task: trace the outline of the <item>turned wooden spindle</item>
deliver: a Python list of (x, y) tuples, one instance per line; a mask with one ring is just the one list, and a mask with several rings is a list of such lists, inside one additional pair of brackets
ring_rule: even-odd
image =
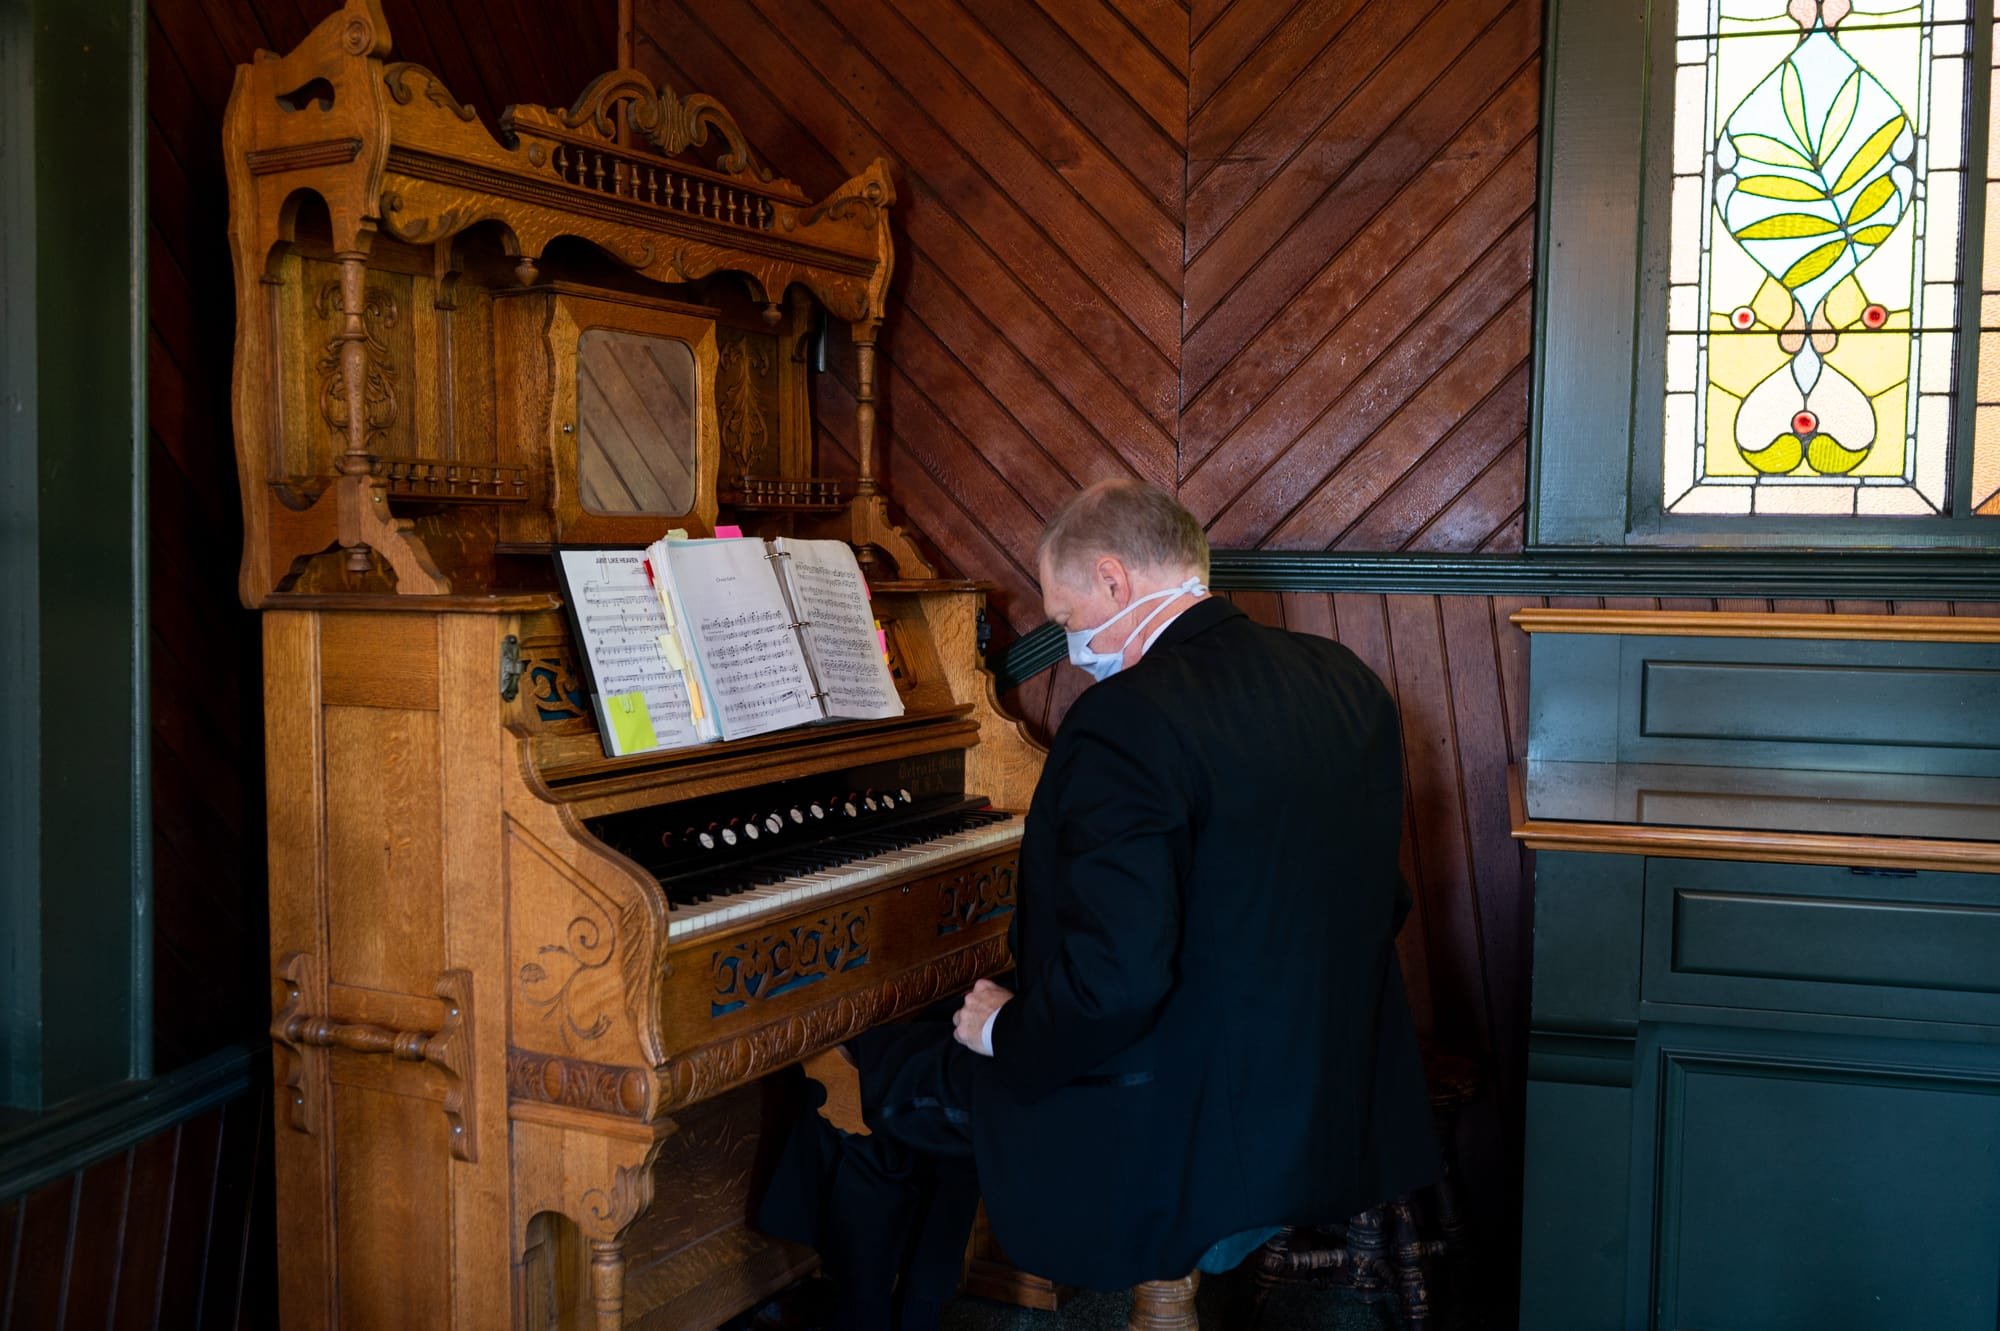
[[(338, 465), (342, 476), (368, 476), (374, 463), (368, 449), (366, 296), (366, 251), (339, 251), (342, 322), (337, 338), (342, 343), (341, 357), (346, 417), (346, 446)], [(371, 567), (370, 547), (365, 543), (353, 542), (347, 548), (346, 566), (353, 573), (367, 573)]]
[(590, 1275), (596, 1331), (621, 1331), (623, 1324), (624, 1243), (620, 1240), (594, 1240), (590, 1241), (591, 1260)]
[(878, 489), (875, 473), (874, 437), (876, 420), (875, 397), (875, 351), (876, 324), (873, 320), (853, 324), (852, 333), (856, 355), (856, 432), (858, 456), (857, 496), (873, 496)]

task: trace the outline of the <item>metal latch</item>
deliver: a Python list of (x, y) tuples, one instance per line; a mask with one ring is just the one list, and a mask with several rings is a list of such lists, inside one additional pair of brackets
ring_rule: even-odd
[(500, 669), (500, 694), (503, 700), (512, 702), (517, 696), (519, 680), (523, 672), (523, 666), (518, 637), (512, 634), (504, 636), (501, 646)]

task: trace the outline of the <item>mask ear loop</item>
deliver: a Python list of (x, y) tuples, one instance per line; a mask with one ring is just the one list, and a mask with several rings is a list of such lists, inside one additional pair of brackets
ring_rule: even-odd
[[(1191, 578), (1176, 590), (1176, 595), (1185, 594), (1201, 594), (1206, 592), (1207, 588), (1198, 578)], [(1171, 619), (1155, 630), (1141, 647), (1142, 657), (1172, 623)], [(1172, 604), (1174, 598), (1168, 598), (1160, 607), (1134, 630), (1134, 636), (1143, 631), (1145, 626)], [(1128, 636), (1127, 645), (1131, 642)]]

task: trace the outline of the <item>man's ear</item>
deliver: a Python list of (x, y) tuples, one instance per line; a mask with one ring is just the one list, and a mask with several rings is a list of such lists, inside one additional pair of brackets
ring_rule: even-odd
[(1131, 586), (1128, 573), (1120, 560), (1109, 555), (1098, 558), (1094, 570), (1098, 584), (1104, 588), (1113, 601), (1122, 605), (1129, 598)]

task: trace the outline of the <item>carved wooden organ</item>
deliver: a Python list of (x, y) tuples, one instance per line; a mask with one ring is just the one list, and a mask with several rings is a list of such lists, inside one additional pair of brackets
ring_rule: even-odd
[[(889, 174), (880, 160), (817, 203), (762, 163), (722, 106), (617, 71), (596, 80), (571, 109), (510, 108), (496, 137), (427, 70), (396, 59), (376, 0), (351, 0), (293, 51), (239, 68), (225, 123), (238, 315), (233, 412), (245, 525), (241, 596), (264, 615), (281, 1307), (286, 1327), (711, 1326), (803, 1272), (815, 1258), (747, 1229), (748, 1197), (789, 1091), (764, 1075), (1003, 967), (1020, 820), (1041, 754), (997, 708), (976, 651), (981, 589), (939, 580), (889, 515), (873, 473), (873, 351), (892, 263)], [(843, 536), (864, 556), (907, 714), (609, 761), (591, 720), (548, 553), (553, 544), (644, 544), (672, 526), (705, 535), (723, 515), (762, 535)], [(807, 354), (826, 315), (849, 323), (856, 349), (855, 480), (814, 475)], [(731, 831), (705, 859), (695, 829)]]

